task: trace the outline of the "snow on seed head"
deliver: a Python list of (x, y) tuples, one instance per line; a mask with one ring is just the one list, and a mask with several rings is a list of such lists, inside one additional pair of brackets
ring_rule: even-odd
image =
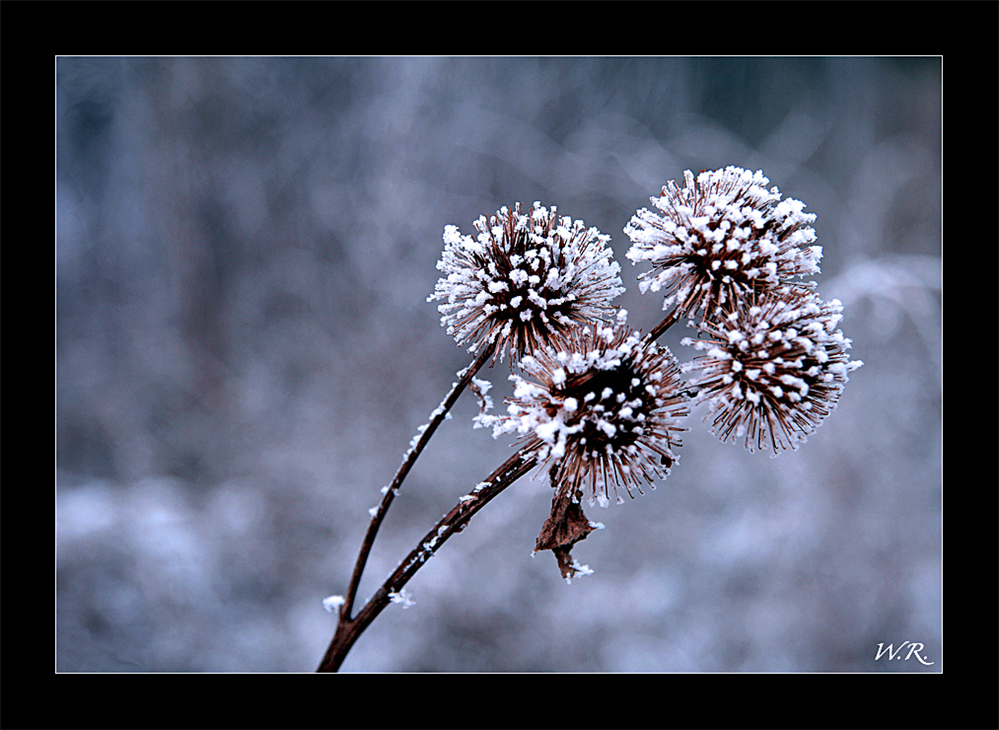
[(443, 253), (437, 267), (443, 274), (428, 301), (439, 301), (442, 324), (460, 345), (468, 345), (473, 352), (492, 347), (494, 359), (510, 352), (511, 360), (532, 354), (550, 338), (559, 336), (582, 324), (597, 322), (612, 310), (612, 301), (623, 292), (619, 266), (613, 259), (608, 236), (560, 214), (555, 207), (545, 208), (538, 202), (525, 214), (518, 203), (512, 208), (503, 207), (490, 217), (481, 216), (474, 224), (477, 235), (462, 235), (455, 225), (445, 226)]
[(651, 202), (657, 210), (639, 209), (624, 230), (633, 242), (626, 256), (634, 263), (647, 262), (653, 267), (639, 275), (641, 291), (665, 291), (664, 309), (679, 307), (684, 314), (710, 316), (719, 308), (753, 293), (783, 287), (806, 288), (812, 284), (799, 278), (818, 273), (822, 247), (811, 245), (817, 238), (811, 225), (816, 215), (804, 213), (801, 201), (782, 199), (777, 187), (767, 188), (769, 181), (760, 171), (754, 173), (734, 166), (712, 171), (703, 171), (696, 177), (686, 170), (682, 186), (671, 180)]
[[(701, 339), (686, 338), (682, 343), (704, 353), (682, 367), (685, 372), (695, 374), (691, 382), (699, 391), (695, 402), (706, 402), (713, 432), (721, 441), (741, 442), (751, 451), (771, 448), (774, 455), (804, 441), (835, 408), (851, 372), (864, 363), (849, 360), (847, 353), (852, 344), (837, 327), (842, 315), (842, 305), (838, 300), (824, 301), (811, 291), (792, 296), (786, 292), (768, 293), (752, 305), (736, 309), (726, 316), (724, 327), (711, 321), (698, 324)], [(766, 349), (738, 346), (745, 341), (767, 343)], [(734, 330), (742, 336), (738, 339), (731, 336)]]
[(613, 325), (597, 328), (577, 328), (556, 347), (545, 347), (520, 364), (530, 381), (518, 375), (510, 376), (517, 384), (507, 415), (494, 418), (494, 435), (515, 434), (521, 438), (521, 448), (538, 450), (540, 469), (549, 471), (557, 488), (570, 497), (582, 489), (590, 500), (606, 504), (612, 492), (620, 501), (619, 486), (629, 494), (666, 477), (678, 456), (675, 450), (680, 446), (681, 420), (690, 413), (677, 362), (670, 350), (644, 339), (621, 318)]

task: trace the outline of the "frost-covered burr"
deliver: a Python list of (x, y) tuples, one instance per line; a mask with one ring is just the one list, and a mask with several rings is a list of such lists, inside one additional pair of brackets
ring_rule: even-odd
[(477, 235), (462, 234), (455, 225), (446, 225), (443, 237), (445, 248), (437, 267), (443, 274), (428, 301), (440, 301), (441, 322), (460, 345), (468, 345), (472, 353), (490, 349), (494, 359), (510, 353), (511, 360), (533, 353), (554, 337), (563, 336), (575, 326), (595, 323), (613, 312), (612, 301), (624, 291), (620, 277), (620, 266), (613, 259), (608, 236), (537, 202), (525, 213), (518, 202), (512, 209), (504, 206), (493, 216), (481, 216), (474, 224)]
[(713, 432), (721, 441), (741, 442), (751, 451), (771, 448), (774, 455), (805, 440), (835, 408), (850, 373), (864, 363), (848, 358), (851, 343), (838, 328), (843, 307), (838, 300), (824, 301), (810, 291), (793, 296), (787, 293), (762, 295), (758, 304), (748, 302), (717, 321), (699, 324), (701, 339), (684, 338), (683, 344), (704, 353), (682, 367), (685, 372), (695, 374), (691, 382), (699, 391), (693, 402), (706, 402)]
[(668, 348), (659, 346), (626, 325), (626, 314), (622, 309), (616, 323), (575, 329), (560, 347), (547, 347), (521, 360), (521, 366), (530, 379), (512, 374), (515, 390), (505, 415), (491, 417), (495, 436), (515, 434), (521, 437), (520, 447), (523, 452), (536, 451), (541, 468), (549, 470), (553, 487), (574, 499), (579, 491), (606, 506), (612, 493), (620, 502), (619, 487), (631, 494), (633, 488), (641, 492), (644, 483), (655, 487), (654, 479), (664, 479), (679, 456), (675, 449), (680, 446), (681, 420), (690, 413), (678, 363)]
[(638, 276), (641, 292), (665, 292), (663, 309), (674, 309), (673, 321), (682, 316), (714, 317), (719, 307), (733, 306), (746, 296), (783, 287), (806, 288), (812, 284), (800, 278), (819, 272), (821, 253), (812, 224), (817, 216), (805, 212), (802, 202), (782, 197), (777, 187), (767, 188), (769, 181), (763, 174), (732, 166), (713, 171), (703, 171), (696, 177), (686, 170), (682, 186), (671, 180), (651, 202), (656, 210), (639, 209), (624, 230), (633, 243), (626, 255), (634, 264), (649, 263), (652, 267)]

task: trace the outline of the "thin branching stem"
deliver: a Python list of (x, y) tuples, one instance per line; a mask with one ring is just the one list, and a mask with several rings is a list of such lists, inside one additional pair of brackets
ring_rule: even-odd
[(382, 499), (373, 514), (359, 552), (344, 601), (340, 609), (341, 622), (345, 619), (349, 621), (356, 595), (365, 566), (378, 531), (392, 502), (404, 480), (431, 437), (475, 375), (493, 354), (491, 348), (483, 348), (474, 361), (464, 370), (459, 372), (459, 378), (440, 405), (433, 413), (430, 421), (406, 454), (392, 481), (386, 488)]
[(365, 604), (355, 617), (342, 613), (334, 636), (318, 668), (317, 672), (337, 672), (351, 648), (363, 632), (395, 597), (399, 597), (404, 586), (439, 548), (453, 535), (462, 530), (473, 516), (496, 496), (535, 466), (537, 462), (537, 453), (529, 450), (515, 453), (472, 491), (461, 497), (457, 505), (439, 520)]
[(682, 308), (676, 307), (646, 335), (646, 339), (650, 341), (657, 340), (680, 319)]

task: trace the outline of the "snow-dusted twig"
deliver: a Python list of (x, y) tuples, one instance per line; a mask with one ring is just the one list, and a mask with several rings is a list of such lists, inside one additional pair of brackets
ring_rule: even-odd
[(676, 307), (647, 334), (645, 339), (653, 342), (657, 340), (680, 319), (682, 312), (681, 307)]
[(512, 456), (469, 493), (461, 497), (456, 505), (433, 526), (355, 616), (351, 617), (342, 604), (337, 630), (318, 668), (318, 672), (337, 672), (351, 648), (363, 632), (390, 602), (404, 602), (407, 596), (403, 591), (404, 586), (450, 537), (463, 529), (475, 514), (505, 489), (531, 470), (537, 463), (537, 453), (523, 448)]
[(394, 478), (385, 490), (381, 502), (371, 512), (372, 516), (359, 553), (344, 600), (340, 607), (340, 615), (349, 619), (363, 572), (377, 533), (392, 502), (405, 478), (436, 429), (445, 418), (461, 394), (472, 382), (475, 375), (492, 355), (492, 351), (484, 348), (470, 365), (464, 370), (459, 372), (459, 380), (455, 382), (445, 398), (431, 416), (431, 420), (423, 427), (406, 454)]

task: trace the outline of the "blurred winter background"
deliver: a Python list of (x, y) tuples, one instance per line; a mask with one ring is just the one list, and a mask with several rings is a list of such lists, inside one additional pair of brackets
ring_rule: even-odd
[[(57, 670), (62, 671), (314, 671), (335, 627), (321, 599), (344, 591), (369, 515), (411, 438), (469, 359), (442, 330), (431, 294), (445, 224), (470, 232), (473, 219), (515, 202), (541, 201), (610, 235), (629, 290), (621, 301), (645, 330), (659, 320), (661, 299), (639, 294), (622, 227), (668, 179), (727, 164), (762, 170), (784, 194), (806, 202), (825, 252), (819, 291), (845, 303), (844, 330), (866, 366), (854, 373), (837, 410), (800, 451), (773, 459), (715, 441), (695, 411), (677, 468), (660, 488), (619, 506), (586, 508), (589, 518), (605, 523), (573, 552), (594, 574), (565, 585), (550, 554), (530, 555), (551, 500), (547, 484), (524, 478), (489, 506), (409, 583), (413, 607), (389, 606), (352, 650), (343, 671), (576, 671), (861, 672), (941, 670), (941, 61), (935, 58), (58, 58), (57, 62)], [(467, 393), (413, 471), (380, 534), (358, 598), (368, 596), (433, 522), (510, 453), (510, 445), (470, 426), (478, 403)], [(874, 658), (879, 644), (921, 641), (931, 665)], [(509, 391), (505, 364), (487, 372), (497, 401)], [(691, 357), (675, 330), (665, 338), (682, 360)]]

